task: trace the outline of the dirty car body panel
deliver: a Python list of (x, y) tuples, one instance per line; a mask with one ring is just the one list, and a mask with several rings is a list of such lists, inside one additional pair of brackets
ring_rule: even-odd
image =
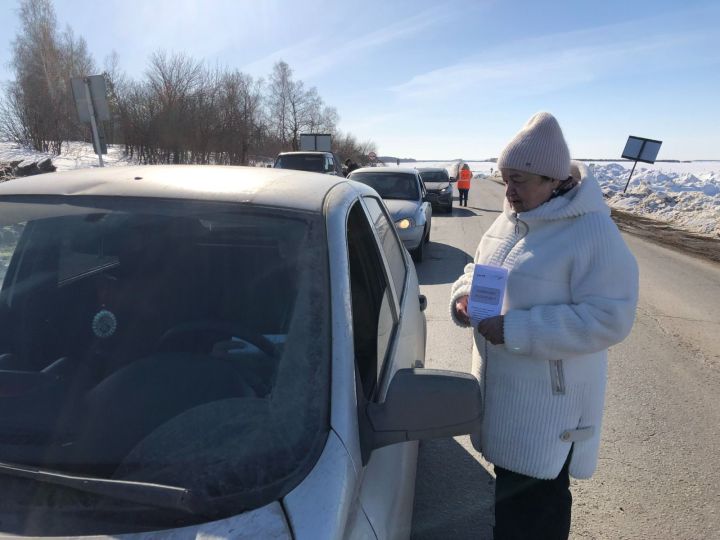
[[(404, 538), (410, 534), (418, 442), (412, 440), (373, 449), (366, 406), (385, 401), (394, 374), (424, 364), (426, 327), (415, 270), (393, 224), (394, 218), (373, 189), (341, 178), (280, 170), (234, 167), (171, 166), (78, 171), (0, 185), (2, 240), (0, 318), (16, 321), (0, 335), (0, 460), (49, 471), (45, 480), (0, 471), (0, 533), (39, 536), (92, 536), (213, 538)], [(55, 473), (89, 479), (74, 486), (59, 486)], [(147, 484), (157, 485), (162, 497), (145, 494)], [(95, 480), (99, 491), (86, 490)], [(20, 341), (34, 335), (31, 346)], [(186, 494), (168, 501), (179, 490)]]

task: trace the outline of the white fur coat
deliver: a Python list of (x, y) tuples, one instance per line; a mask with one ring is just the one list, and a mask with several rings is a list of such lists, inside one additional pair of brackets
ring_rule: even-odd
[[(474, 330), (473, 371), (483, 386), (484, 415), (482, 432), (473, 437), (474, 444), (490, 462), (512, 471), (542, 479), (556, 478), (574, 444), (569, 474), (577, 478), (589, 478), (595, 470), (600, 438), (607, 370), (607, 348), (625, 339), (633, 324), (638, 295), (638, 271), (636, 262), (611, 218), (598, 184), (584, 165), (573, 162), (573, 176), (581, 178), (579, 185), (569, 192), (525, 213), (515, 214), (506, 203), (505, 209), (482, 238), (475, 255), (475, 262), (506, 267), (509, 273), (503, 308), (505, 345), (493, 346)], [(473, 265), (469, 264), (451, 289), (450, 316), (462, 327), (454, 308), (456, 299), (470, 292)]]

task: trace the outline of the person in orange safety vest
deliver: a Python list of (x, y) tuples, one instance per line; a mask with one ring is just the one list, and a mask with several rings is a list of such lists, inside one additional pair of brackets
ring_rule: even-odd
[(459, 173), (459, 177), (457, 182), (457, 186), (459, 193), (459, 205), (467, 207), (468, 197), (469, 190), (471, 186), (472, 172), (469, 167), (470, 166), (466, 163), (462, 165)]

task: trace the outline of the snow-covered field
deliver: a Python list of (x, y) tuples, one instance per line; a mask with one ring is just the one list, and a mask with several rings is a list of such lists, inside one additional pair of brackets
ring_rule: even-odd
[[(659, 163), (652, 165), (638, 164), (626, 194), (622, 192), (633, 162), (588, 162), (590, 167), (608, 197), (608, 204), (620, 210), (669, 223), (678, 228), (720, 239), (720, 162), (706, 162), (696, 161), (685, 163)], [(32, 151), (7, 142), (0, 142), (0, 162), (27, 159), (37, 160), (49, 156), (59, 171), (98, 166), (98, 159), (89, 143), (70, 143), (59, 157)], [(122, 146), (110, 146), (104, 159), (106, 167), (133, 164), (122, 153)], [(469, 162), (476, 178), (483, 178), (496, 170), (496, 163), (486, 162)], [(401, 166), (429, 167), (448, 166), (449, 162), (415, 162), (411, 164), (402, 163)]]
[[(683, 163), (659, 163), (652, 165), (638, 163), (626, 193), (622, 192), (628, 179), (633, 162), (587, 162), (606, 195), (608, 204), (612, 207), (634, 214), (669, 223), (678, 228), (720, 239), (720, 161), (699, 161)], [(496, 170), (495, 162), (469, 162), (476, 178), (485, 176)], [(411, 164), (417, 167), (430, 166), (446, 166), (450, 163), (434, 162), (419, 162)]]
[[(0, 162), (6, 162), (29, 159), (34, 160), (39, 160), (45, 157), (50, 157), (57, 170), (60, 171), (99, 166), (99, 161), (90, 143), (78, 142), (73, 142), (68, 145), (63, 144), (62, 154), (58, 156), (48, 153), (36, 152), (9, 142), (0, 142)], [(108, 145), (108, 154), (103, 156), (104, 166), (111, 166), (132, 164), (123, 154), (123, 147), (118, 145)]]

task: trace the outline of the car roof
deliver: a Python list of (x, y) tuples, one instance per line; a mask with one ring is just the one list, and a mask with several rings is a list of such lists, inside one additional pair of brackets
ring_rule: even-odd
[(282, 152), (278, 154), (278, 156), (293, 155), (303, 155), (314, 154), (321, 155), (332, 154), (332, 152), (328, 151), (291, 151), (289, 152)]
[(145, 166), (123, 166), (81, 169), (19, 178), (0, 184), (0, 199), (15, 196), (94, 196), (178, 199), (230, 202), (289, 208), (321, 213), (324, 196), (336, 185), (347, 180), (336, 176), (294, 170), (254, 167), (207, 165), (149, 165)]
[(351, 174), (362, 172), (372, 172), (384, 174), (395, 173), (400, 173), (417, 174), (418, 170), (414, 168), (390, 167), (364, 167), (353, 170)]

